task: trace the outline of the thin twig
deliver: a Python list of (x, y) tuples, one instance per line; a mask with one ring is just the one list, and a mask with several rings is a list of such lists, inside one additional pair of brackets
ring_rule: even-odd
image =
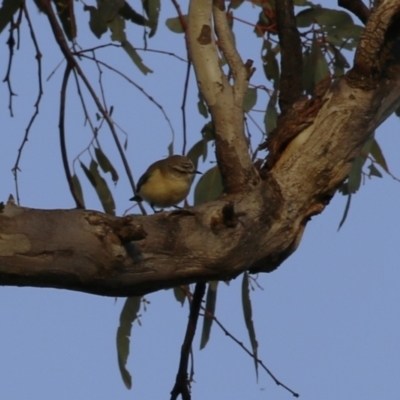
[(205, 292), (206, 284), (204, 283), (197, 283), (194, 292), (190, 309), (190, 313), (185, 336), (181, 350), (181, 357), (175, 384), (171, 392), (171, 400), (176, 400), (181, 393), (183, 400), (191, 400), (190, 389), (190, 382), (188, 379), (188, 362), (195, 333), (202, 300)]
[[(13, 112), (12, 101), (13, 96), (17, 96), (16, 95), (12, 89), (11, 78), (12, 61), (13, 61), (15, 41), (14, 36), (14, 31), (15, 27), (14, 24), (14, 20), (13, 17), (10, 23), (9, 37), (6, 43), (8, 47), (9, 51), (8, 65), (7, 68), (6, 74), (2, 82), (6, 82), (7, 84), (9, 95), (9, 103), (8, 107), (10, 112), (10, 116), (12, 117), (14, 116)], [(18, 202), (18, 197), (17, 200)]]
[(38, 94), (34, 106), (35, 110), (30, 119), (25, 131), (24, 137), (18, 150), (16, 161), (12, 169), (14, 176), (16, 190), (16, 194), (17, 204), (20, 204), (18, 181), (19, 164), (22, 156), (22, 152), (24, 147), (27, 142), (30, 131), (36, 118), (39, 113), (39, 107), (43, 93), (42, 76), (42, 71), (41, 60), (42, 56), (36, 36), (31, 21), (28, 10), (24, 1), (21, 9), (25, 18), (27, 22), (30, 33), (31, 38), (36, 52), (35, 57), (37, 61), (38, 69)]
[(183, 134), (183, 140), (182, 155), (186, 154), (187, 138), (187, 134), (186, 113), (186, 103), (188, 90), (190, 74), (192, 63), (189, 61), (187, 65), (186, 76), (185, 78), (184, 89), (183, 97), (181, 107), (182, 114)]
[(65, 137), (65, 115), (66, 93), (67, 89), (68, 81), (72, 68), (71, 64), (67, 64), (64, 75), (61, 88), (60, 99), (59, 124), (60, 147), (61, 151), (62, 158), (64, 170), (68, 184), (71, 194), (74, 199), (77, 208), (83, 209), (84, 206), (75, 191), (71, 174), (69, 167)]
[[(277, 379), (273, 373), (268, 369), (261, 359), (255, 357), (254, 353), (250, 350), (238, 339), (231, 333), (225, 327), (214, 314), (210, 313), (205, 307), (201, 305), (201, 310), (205, 313), (200, 315), (206, 318), (212, 318), (219, 327), (225, 334), (227, 336), (233, 340), (237, 344), (250, 356), (261, 366), (274, 381), (277, 385), (282, 387), (291, 393), (295, 397), (299, 397), (299, 394), (295, 392), (288, 387)], [(188, 287), (181, 286), (181, 288), (185, 293), (188, 299), (194, 297), (188, 288)]]
[(299, 397), (299, 394), (295, 392), (288, 387), (277, 379), (273, 373), (266, 367), (262, 360), (256, 357), (243, 343), (230, 333), (218, 319), (214, 315), (210, 315), (205, 309), (206, 316), (213, 319), (214, 321), (220, 328), (224, 333), (224, 334), (230, 338), (237, 344), (250, 356), (261, 366), (274, 381), (277, 385), (282, 387), (291, 393), (295, 398)]
[(129, 77), (120, 71), (108, 64), (96, 58), (83, 54), (82, 53), (82, 57), (93, 61), (105, 67), (110, 70), (119, 75), (132, 85), (137, 89), (150, 101), (160, 110), (164, 117), (171, 131), (173, 138), (175, 133), (170, 119), (161, 104), (159, 103), (140, 86), (129, 78)]

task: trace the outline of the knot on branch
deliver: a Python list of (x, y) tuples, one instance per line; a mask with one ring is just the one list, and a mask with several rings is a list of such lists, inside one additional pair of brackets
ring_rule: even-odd
[(221, 214), (211, 218), (210, 228), (215, 232), (223, 228), (223, 227), (234, 228), (240, 223), (240, 217), (246, 214), (243, 212), (235, 212), (234, 206), (234, 202), (227, 202), (221, 210)]
[(130, 216), (112, 219), (112, 217), (108, 217), (103, 215), (99, 213), (91, 213), (86, 216), (86, 220), (92, 225), (97, 227), (97, 235), (102, 238), (111, 233), (118, 237), (122, 244), (125, 244), (132, 241), (137, 241), (146, 238), (147, 234), (142, 225), (133, 223), (133, 218)]
[(207, 45), (211, 44), (212, 41), (211, 36), (211, 27), (208, 25), (204, 24), (201, 29), (201, 31), (199, 36), (197, 39), (198, 43), (201, 45)]

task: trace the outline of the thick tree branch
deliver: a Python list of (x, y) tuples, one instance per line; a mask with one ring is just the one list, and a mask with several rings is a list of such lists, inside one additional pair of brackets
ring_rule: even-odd
[(225, 4), (224, 0), (213, 0), (213, 13), (215, 28), (219, 41), (219, 47), (223, 53), (233, 74), (234, 79), (233, 94), (235, 103), (238, 107), (242, 107), (245, 93), (246, 93), (251, 72), (244, 64), (236, 48), (225, 10)]
[(367, 22), (370, 15), (370, 11), (368, 7), (364, 4), (362, 0), (338, 0), (338, 4), (339, 6), (348, 10), (358, 17), (363, 24), (365, 25)]
[[(269, 272), (274, 270), (297, 248), (306, 224), (312, 216), (322, 211), (340, 184), (348, 175), (355, 157), (359, 154), (364, 142), (390, 114), (400, 106), (400, 60), (391, 55), (398, 44), (398, 1), (385, 0), (371, 16), (358, 49), (361, 65), (367, 68), (355, 68), (333, 85), (319, 88), (315, 99), (297, 102), (276, 134), (277, 141), (286, 136), (285, 131), (293, 131), (285, 146), (275, 146), (269, 155), (276, 160), (261, 172), (262, 182), (230, 191), (219, 199), (190, 209), (148, 216), (112, 217), (98, 212), (82, 210), (36, 210), (18, 207), (10, 202), (0, 212), (0, 285), (17, 286), (52, 287), (110, 296), (138, 296), (161, 289), (190, 283), (232, 279), (245, 270), (252, 272)], [(203, 16), (211, 17), (211, 2), (199, 1), (199, 21), (194, 13), (189, 18), (191, 53), (200, 52), (206, 61), (204, 65), (200, 59), (195, 62), (199, 81), (208, 76), (211, 80), (201, 82), (204, 90), (215, 102), (211, 107), (219, 130), (219, 160), (237, 162), (239, 166), (246, 168), (246, 159), (240, 151), (235, 150), (234, 134), (238, 134), (239, 148), (243, 150), (241, 139), (242, 131), (231, 126), (232, 112), (242, 113), (232, 106), (232, 97), (225, 98), (218, 86), (227, 81), (219, 72), (217, 81), (200, 71), (202, 65), (214, 74), (216, 66), (211, 63), (213, 47), (208, 45), (213, 40)], [(228, 133), (222, 129), (223, 120), (228, 125)], [(371, 53), (380, 56), (373, 64)], [(232, 91), (231, 87), (223, 87), (226, 92)], [(201, 8), (206, 2), (210, 9)], [(224, 111), (223, 104), (229, 105)]]
[(303, 89), (302, 79), (303, 79), (302, 47), (294, 13), (294, 7), (293, 0), (280, 0), (275, 2), (276, 11), (277, 17), (278, 33), (281, 51), (281, 70), (279, 103), (282, 113), (285, 113), (301, 96)]
[[(358, 75), (362, 75), (363, 79), (368, 78), (379, 78), (384, 71), (386, 71), (388, 64), (393, 58), (392, 48), (400, 34), (400, 2), (397, 0), (387, 0), (380, 3), (378, 7), (370, 16), (364, 31), (361, 36), (359, 45), (356, 51), (353, 70)], [(372, 82), (368, 81), (367, 84), (375, 84)]]
[(214, 7), (214, 12), (217, 17), (216, 26), (223, 42), (221, 49), (227, 49), (227, 59), (230, 60), (233, 74), (236, 78), (234, 87), (231, 86), (221, 67), (215, 43), (211, 20), (213, 7), (213, 0), (192, 0), (190, 3), (188, 19), (188, 41), (190, 53), (196, 74), (199, 88), (210, 109), (212, 115), (216, 137), (216, 154), (223, 181), (225, 193), (238, 193), (246, 189), (251, 190), (259, 181), (258, 175), (253, 166), (249, 156), (248, 143), (244, 134), (244, 123), (242, 101), (249, 76), (244, 76), (244, 65), (232, 50), (233, 46), (232, 35), (226, 31), (226, 15), (218, 6)]

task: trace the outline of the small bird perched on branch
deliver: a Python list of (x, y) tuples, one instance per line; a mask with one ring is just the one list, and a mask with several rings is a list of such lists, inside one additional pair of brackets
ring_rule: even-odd
[(140, 178), (137, 185), (137, 194), (129, 200), (140, 202), (140, 201), (147, 201), (155, 212), (154, 207), (163, 208), (175, 206), (187, 197), (195, 174), (202, 174), (196, 170), (191, 160), (184, 156), (174, 155), (151, 164), (145, 173)]

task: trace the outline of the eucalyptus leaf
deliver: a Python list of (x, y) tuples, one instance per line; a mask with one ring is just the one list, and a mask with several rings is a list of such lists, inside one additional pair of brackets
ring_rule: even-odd
[(144, 64), (141, 57), (139, 55), (129, 41), (125, 40), (126, 41), (122, 42), (122, 47), (127, 53), (135, 64), (143, 74), (146, 74), (154, 72)]
[(200, 347), (202, 350), (206, 345), (208, 343), (211, 331), (213, 320), (212, 316), (216, 315), (215, 314), (216, 302), (217, 295), (218, 281), (211, 281), (208, 285), (205, 308), (206, 311), (203, 322), (203, 326)]
[(84, 208), (85, 206), (84, 199), (81, 185), (79, 179), (76, 174), (73, 174), (72, 177), (72, 184), (75, 195), (83, 206)]
[(221, 174), (220, 173), (218, 166), (214, 166), (202, 175), (199, 181), (196, 186), (194, 196), (194, 205), (198, 205), (210, 201), (215, 200), (221, 195), (223, 191)]
[[(166, 19), (166, 25), (168, 28), (170, 30), (175, 33), (184, 33), (184, 30), (181, 21), (179, 17), (172, 17), (174, 18), (170, 18)], [(183, 17), (187, 23), (187, 15), (186, 15), (183, 16)]]
[(243, 100), (243, 108), (244, 112), (249, 112), (255, 105), (257, 101), (257, 89), (255, 88), (248, 88)]
[(159, 17), (161, 6), (160, 0), (143, 0), (143, 3), (144, 9), (149, 19), (149, 24), (150, 30), (149, 37), (151, 38), (155, 34), (157, 30)]
[(132, 325), (139, 311), (141, 302), (141, 297), (128, 297), (126, 300), (120, 315), (120, 324), (117, 331), (116, 342), (117, 348), (118, 364), (123, 382), (129, 390), (132, 386), (132, 379), (130, 374), (126, 367), (127, 360), (129, 355), (130, 341)]
[(16, 0), (3, 0), (2, 5), (0, 9), (0, 34), (8, 24), (12, 22), (12, 18), (13, 16), (20, 7), (21, 6), (21, 2)]
[(242, 301), (243, 313), (246, 327), (248, 332), (253, 353), (256, 375), (258, 381), (258, 361), (257, 363), (258, 355), (258, 342), (256, 338), (256, 335), (252, 317), (252, 308), (249, 287), (248, 272), (243, 273), (242, 288)]

